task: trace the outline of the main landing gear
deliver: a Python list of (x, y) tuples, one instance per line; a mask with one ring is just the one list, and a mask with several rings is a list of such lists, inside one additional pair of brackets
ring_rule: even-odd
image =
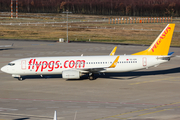
[(89, 80), (94, 80), (95, 78), (93, 73), (89, 73), (89, 78), (88, 76)]
[(23, 81), (25, 79), (21, 77), (18, 77), (19, 82), (20, 81)]

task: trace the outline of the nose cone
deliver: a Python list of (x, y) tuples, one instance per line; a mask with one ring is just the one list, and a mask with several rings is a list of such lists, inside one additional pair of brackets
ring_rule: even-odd
[(4, 71), (2, 72), (8, 73), (8, 67), (7, 66), (3, 66), (1, 69), (1, 71)]

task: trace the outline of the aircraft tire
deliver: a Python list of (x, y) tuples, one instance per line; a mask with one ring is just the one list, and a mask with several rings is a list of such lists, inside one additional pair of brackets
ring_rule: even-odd
[(89, 77), (89, 80), (94, 80), (94, 75), (92, 73)]
[(24, 79), (21, 77), (18, 78), (19, 81), (23, 81)]

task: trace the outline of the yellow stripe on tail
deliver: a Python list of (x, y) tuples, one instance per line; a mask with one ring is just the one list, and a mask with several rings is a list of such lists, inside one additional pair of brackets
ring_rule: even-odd
[(172, 37), (173, 35), (175, 24), (168, 24), (165, 28), (161, 33), (151, 45), (149, 48), (143, 51), (137, 53), (131, 54), (134, 55), (168, 55), (169, 49), (171, 42)]

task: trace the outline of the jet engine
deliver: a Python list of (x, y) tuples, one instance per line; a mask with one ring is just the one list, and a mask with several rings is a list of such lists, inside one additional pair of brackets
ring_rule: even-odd
[(62, 78), (67, 79), (79, 79), (81, 75), (81, 73), (79, 71), (75, 70), (64, 70), (66, 71), (62, 71)]

